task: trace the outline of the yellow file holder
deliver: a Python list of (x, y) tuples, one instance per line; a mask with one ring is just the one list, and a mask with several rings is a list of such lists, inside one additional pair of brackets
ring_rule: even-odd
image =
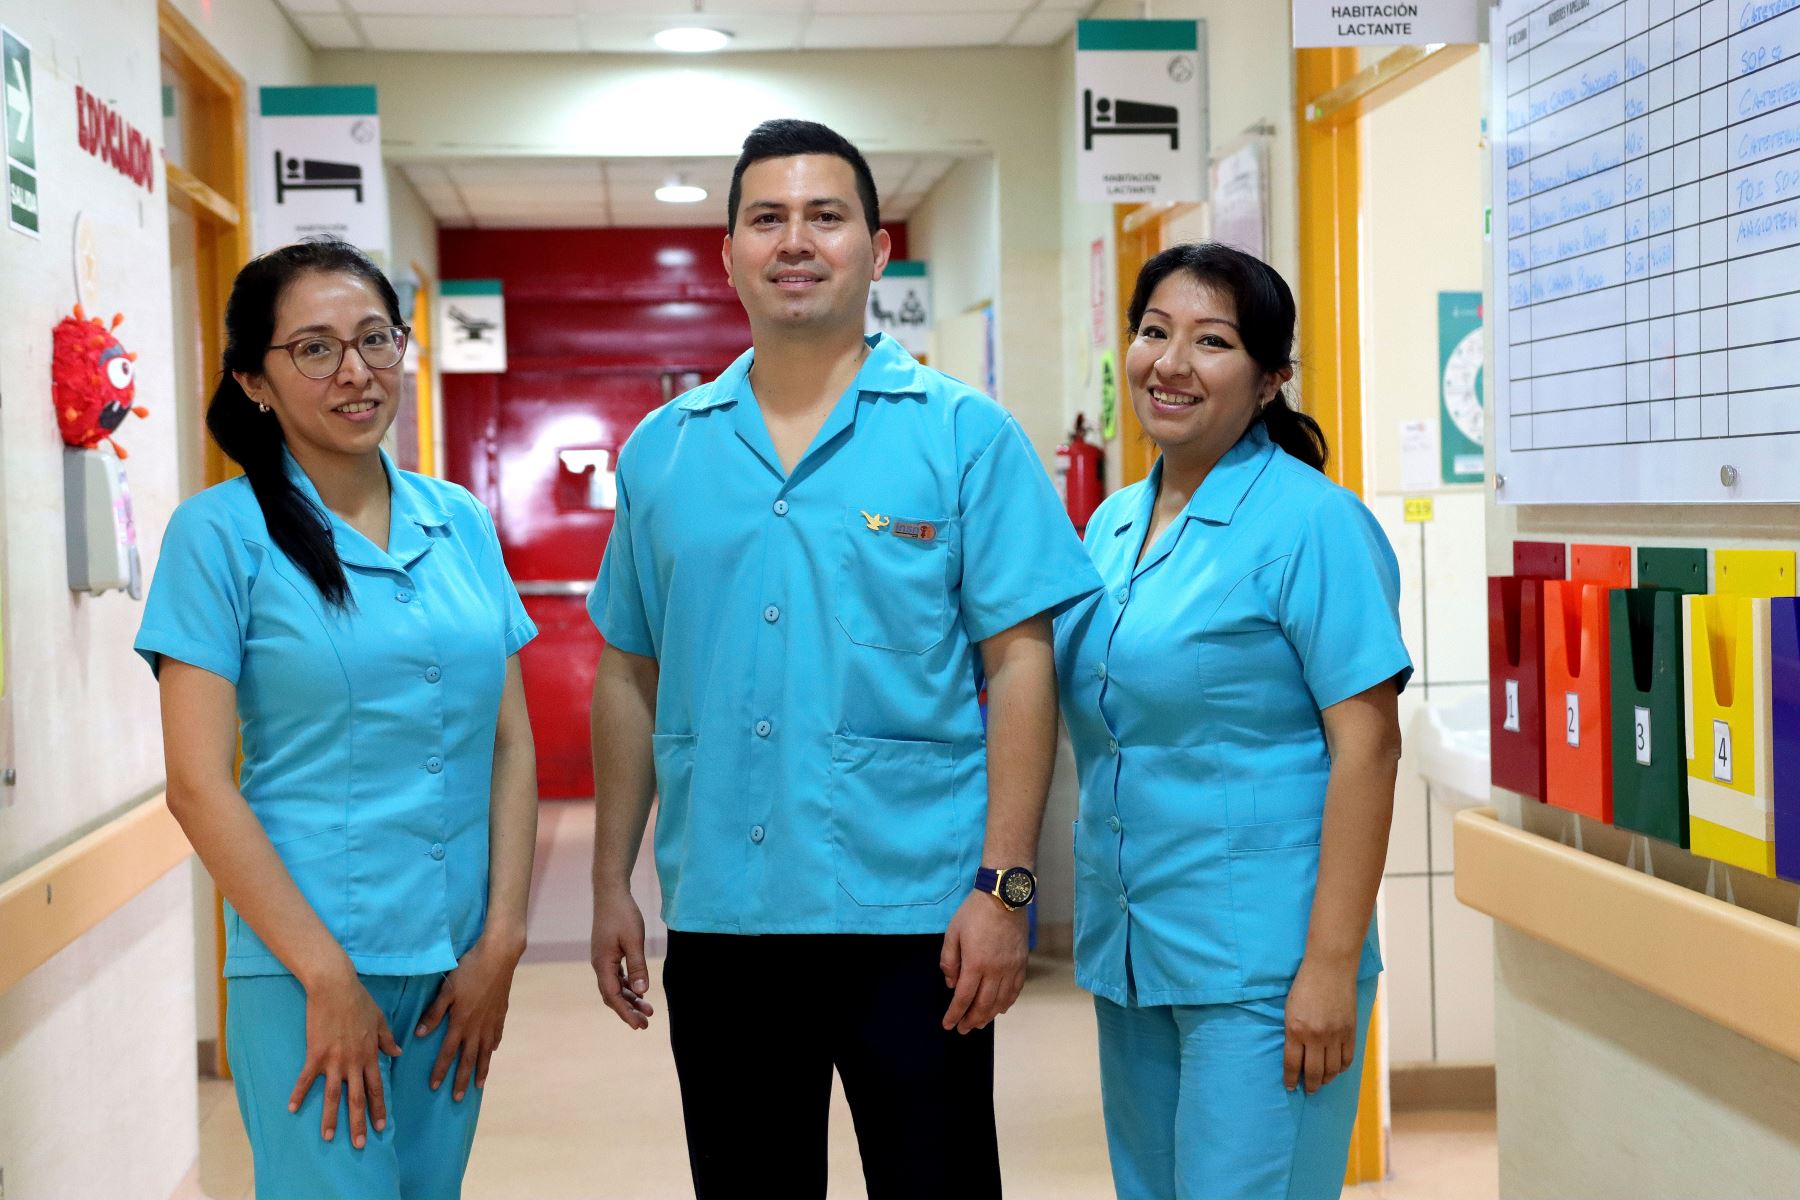
[(1684, 597), (1683, 636), (1688, 672), (1686, 699), (1690, 852), (1767, 876), (1774, 877), (1773, 732), (1771, 713), (1771, 596), (1794, 594), (1795, 554), (1775, 551), (1719, 551), (1714, 557), (1719, 594)]

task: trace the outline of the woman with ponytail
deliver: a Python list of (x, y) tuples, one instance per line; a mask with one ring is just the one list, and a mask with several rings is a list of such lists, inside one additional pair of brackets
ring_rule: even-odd
[[(402, 400), (401, 363), (409, 335), (392, 285), (361, 251), (336, 240), (292, 244), (253, 260), (238, 273), (227, 306), (223, 372), (206, 417), (213, 438), (245, 473), (181, 503), (168, 525), (136, 647), (160, 677), (169, 805), (226, 899), (227, 1047), (262, 1200), (441, 1200), (459, 1196), (491, 1055), (500, 1041), (513, 971), (522, 953), (536, 821), (535, 762), (516, 653), (536, 633), (507, 574), (490, 514), (461, 487), (396, 469), (380, 446)], [(242, 779), (233, 772), (242, 733)]]
[(1096, 996), (1105, 1119), (1117, 1194), (1124, 1200), (1336, 1200), (1358, 1102), (1362, 1043), (1381, 965), (1372, 916), (1385, 856), (1399, 746), (1396, 697), (1412, 671), (1397, 622), (1398, 563), (1377, 523), (1356, 497), (1321, 474), (1328, 450), (1318, 426), (1288, 401), (1296, 307), (1285, 281), (1262, 261), (1219, 244), (1177, 245), (1146, 262), (1131, 299), (1125, 372), (1138, 422), (1162, 452), (1148, 479), (1108, 497), (1088, 524), (1086, 544), (1107, 588), (1058, 619), (1057, 652), (1063, 709), (1080, 764), (1081, 796), (1075, 839), (1077, 980)]

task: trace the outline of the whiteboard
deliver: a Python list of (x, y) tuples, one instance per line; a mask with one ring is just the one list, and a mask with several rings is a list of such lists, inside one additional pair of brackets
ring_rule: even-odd
[(1800, 501), (1800, 0), (1499, 0), (1492, 25), (1490, 121), (1494, 164), (1494, 422), (1497, 498), (1504, 503)]

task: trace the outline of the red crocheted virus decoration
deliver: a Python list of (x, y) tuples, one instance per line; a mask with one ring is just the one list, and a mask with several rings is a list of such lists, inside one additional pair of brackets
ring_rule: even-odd
[(112, 332), (124, 319), (121, 313), (113, 317), (110, 326), (87, 316), (78, 304), (70, 317), (63, 318), (54, 329), (52, 396), (63, 441), (72, 446), (93, 449), (105, 441), (122, 461), (128, 454), (111, 436), (130, 412), (146, 418), (149, 409), (134, 405), (136, 352), (127, 352)]

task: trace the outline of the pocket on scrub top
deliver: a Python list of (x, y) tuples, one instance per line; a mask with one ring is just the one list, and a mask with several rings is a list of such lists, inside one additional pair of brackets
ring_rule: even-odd
[(973, 879), (973, 866), (962, 861), (970, 831), (963, 828), (968, 815), (955, 787), (954, 757), (949, 743), (884, 739), (836, 735), (832, 745), (831, 828), (838, 886), (859, 905), (877, 907), (937, 904)]
[(1232, 906), (1243, 987), (1285, 985), (1291, 982), (1302, 956), (1318, 875), (1322, 818), (1315, 816), (1234, 826), (1227, 831)]
[(858, 645), (908, 653), (923, 653), (942, 641), (948, 627), (950, 565), (955, 528), (951, 520), (881, 513), (852, 507), (846, 509), (840, 526), (841, 554), (834, 606), (837, 621), (847, 637)]

